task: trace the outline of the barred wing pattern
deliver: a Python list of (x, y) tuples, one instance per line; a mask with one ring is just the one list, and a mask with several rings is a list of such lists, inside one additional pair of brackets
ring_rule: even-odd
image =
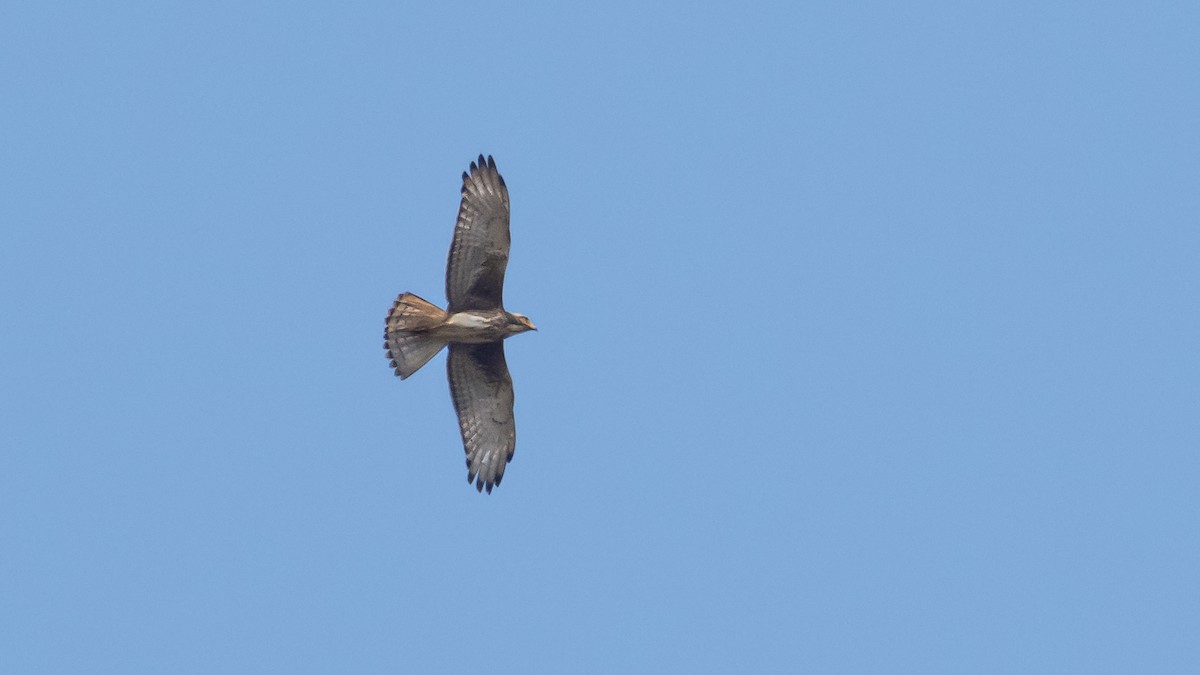
[(508, 191), (492, 157), (480, 155), (477, 162), (472, 162), (469, 173), (463, 172), (462, 200), (448, 258), (446, 288), (449, 313), (467, 310), (502, 308), (502, 292), (510, 245), (510, 208)]
[(448, 363), (448, 379), (467, 457), (468, 482), (474, 482), (477, 490), (491, 492), (493, 487), (500, 484), (507, 464), (513, 457), (515, 446), (515, 423), (513, 413), (514, 396), (511, 378), (506, 364), (502, 342), (477, 344), (452, 343), (449, 347)]

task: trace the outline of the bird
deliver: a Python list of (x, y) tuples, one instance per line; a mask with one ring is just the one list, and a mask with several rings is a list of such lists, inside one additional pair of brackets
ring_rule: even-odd
[(516, 443), (513, 384), (505, 359), (503, 340), (524, 332), (537, 330), (528, 317), (503, 309), (503, 287), (510, 246), (510, 206), (508, 190), (492, 156), (479, 156), (462, 175), (461, 200), (448, 257), (446, 276), (446, 310), (409, 292), (401, 293), (386, 314), (383, 346), (393, 372), (403, 380), (412, 375), (448, 345), (447, 370), (449, 386), (466, 454), (468, 480), (481, 493), (501, 484), (507, 463), (512, 460)]

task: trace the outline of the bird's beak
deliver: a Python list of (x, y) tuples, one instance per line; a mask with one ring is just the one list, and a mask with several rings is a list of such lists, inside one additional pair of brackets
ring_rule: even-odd
[(530, 321), (527, 320), (527, 325), (531, 330), (536, 331), (538, 330), (536, 326)]

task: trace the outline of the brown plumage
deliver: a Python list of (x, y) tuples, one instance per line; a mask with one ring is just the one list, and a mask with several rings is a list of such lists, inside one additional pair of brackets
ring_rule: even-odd
[(403, 379), (412, 375), (448, 344), (448, 378), (467, 458), (468, 480), (489, 493), (502, 480), (507, 462), (512, 459), (515, 447), (512, 381), (504, 359), (503, 339), (535, 328), (528, 318), (503, 309), (503, 282), (509, 254), (509, 198), (507, 188), (492, 158), (480, 156), (463, 175), (462, 199), (447, 264), (446, 292), (449, 306), (445, 311), (411, 293), (402, 293), (387, 312), (384, 347), (395, 374)]

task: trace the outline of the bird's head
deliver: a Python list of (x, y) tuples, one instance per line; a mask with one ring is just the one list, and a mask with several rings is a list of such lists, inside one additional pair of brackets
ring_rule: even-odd
[(536, 331), (537, 329), (527, 316), (515, 313), (508, 313), (508, 330), (513, 334), (529, 331), (531, 330)]

